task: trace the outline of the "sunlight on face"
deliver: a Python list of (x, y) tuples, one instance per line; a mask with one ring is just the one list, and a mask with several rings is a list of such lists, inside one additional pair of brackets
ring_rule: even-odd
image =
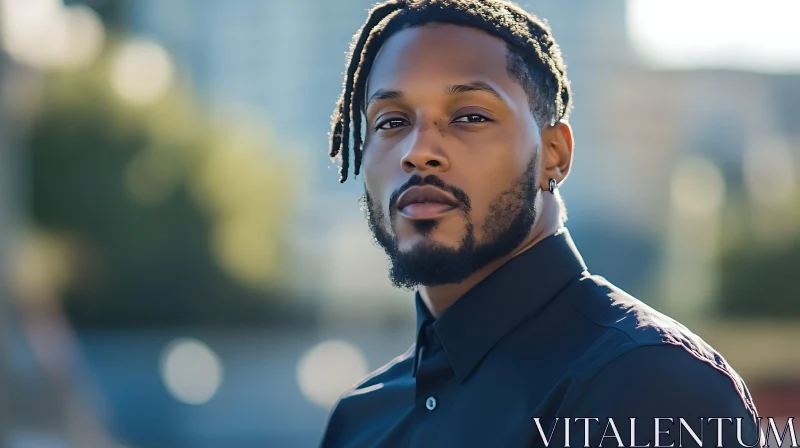
[(378, 244), (386, 250), (392, 265), (390, 276), (396, 286), (434, 285), (459, 282), (483, 266), (508, 254), (528, 236), (535, 221), (534, 205), (537, 190), (539, 133), (526, 92), (509, 74), (505, 41), (481, 31), (461, 26), (436, 24), (406, 29), (389, 38), (377, 57), (368, 82), (366, 116), (367, 130), (363, 160), (368, 221)]
[[(367, 98), (377, 98), (368, 104), (366, 116), (368, 127), (363, 164), (367, 189), (390, 222), (401, 249), (406, 251), (420, 244), (437, 243), (457, 248), (469, 234), (473, 222), (475, 241), (483, 241), (488, 233), (485, 225), (492, 212), (491, 206), (498, 196), (516, 184), (530, 162), (537, 147), (538, 133), (525, 90), (508, 75), (505, 42), (478, 30), (450, 25), (427, 25), (402, 31), (388, 40), (377, 57), (369, 79)], [(422, 222), (394, 206), (403, 204), (403, 197), (394, 205), (392, 195), (400, 193), (412, 176), (434, 176), (441, 181), (440, 189), (447, 192), (458, 208)]]

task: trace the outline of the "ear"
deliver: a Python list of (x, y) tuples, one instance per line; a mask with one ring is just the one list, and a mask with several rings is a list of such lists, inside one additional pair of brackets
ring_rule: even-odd
[(567, 121), (558, 121), (551, 125), (547, 125), (542, 129), (541, 134), (542, 148), (540, 156), (542, 174), (541, 181), (543, 190), (548, 190), (550, 179), (554, 179), (559, 185), (563, 182), (569, 174), (572, 162), (574, 141), (571, 127)]

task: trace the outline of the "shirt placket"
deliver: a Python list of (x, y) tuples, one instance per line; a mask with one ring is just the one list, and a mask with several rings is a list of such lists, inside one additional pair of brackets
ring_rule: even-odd
[(446, 355), (432, 328), (427, 328), (424, 340), (418, 351), (415, 393), (415, 413), (417, 417), (418, 424), (414, 425), (412, 436), (412, 446), (425, 446), (424, 434), (427, 428), (435, 425), (434, 423), (441, 411), (444, 390), (449, 379), (453, 377)]

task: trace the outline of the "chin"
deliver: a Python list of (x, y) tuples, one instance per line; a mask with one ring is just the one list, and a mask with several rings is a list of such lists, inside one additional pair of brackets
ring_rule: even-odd
[(398, 249), (401, 254), (406, 255), (423, 252), (433, 249), (450, 249), (457, 250), (457, 245), (440, 241), (429, 236), (418, 235), (410, 238), (405, 238), (398, 242)]
[(445, 222), (440, 219), (433, 219), (431, 220), (415, 220), (417, 221), (404, 220), (398, 222), (397, 229), (396, 238), (401, 248), (407, 247), (411, 244), (416, 244), (421, 242), (430, 243), (456, 248), (463, 237), (464, 227), (462, 223), (458, 222)]

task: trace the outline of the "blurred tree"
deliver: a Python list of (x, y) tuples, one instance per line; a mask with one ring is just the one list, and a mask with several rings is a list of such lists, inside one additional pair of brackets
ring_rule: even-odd
[(723, 315), (741, 317), (765, 317), (777, 319), (800, 317), (800, 284), (795, 277), (800, 271), (800, 245), (796, 240), (791, 244), (764, 249), (755, 241), (744, 241), (725, 253), (720, 263), (721, 275), (720, 305)]
[(129, 0), (63, 0), (64, 5), (85, 5), (93, 9), (102, 19), (107, 26), (114, 28), (123, 28), (127, 19), (129, 7), (128, 4)]
[(771, 195), (763, 197), (774, 201), (767, 203), (763, 202), (763, 198), (753, 197), (748, 192), (746, 185), (742, 185), (737, 194), (728, 201), (719, 264), (719, 310), (723, 316), (750, 318), (797, 319), (800, 315), (800, 286), (794, 277), (800, 272), (800, 205), (794, 198), (800, 197), (800, 190), (796, 189), (782, 200), (776, 202), (772, 190), (767, 189)]
[(182, 90), (174, 85), (161, 97), (146, 104), (127, 101), (110, 78), (121, 65), (115, 62), (121, 46), (109, 44), (100, 59), (90, 68), (70, 73), (51, 73), (45, 79), (41, 108), (35, 119), (29, 136), (32, 214), (36, 225), (59, 240), (63, 265), (60, 286), (68, 314), (77, 325), (195, 325), (232, 322), (260, 323), (275, 316), (283, 302), (268, 299), (287, 298), (280, 259), (287, 255), (282, 243), (288, 222), (289, 162), (270, 151), (268, 136), (262, 135), (263, 123), (250, 124), (243, 115), (221, 117), (203, 113)]

